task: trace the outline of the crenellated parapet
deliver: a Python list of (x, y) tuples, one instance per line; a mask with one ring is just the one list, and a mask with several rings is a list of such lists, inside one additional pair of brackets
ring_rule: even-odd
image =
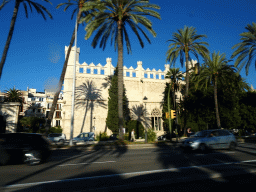
[[(123, 76), (126, 78), (130, 78), (149, 79), (164, 80), (165, 76), (169, 69), (170, 65), (168, 64), (165, 65), (165, 70), (163, 71), (159, 69), (159, 70), (154, 69), (154, 67), (151, 71), (149, 68), (145, 69), (144, 69), (142, 65), (142, 61), (138, 61), (137, 64), (137, 68), (129, 67), (123, 66)], [(80, 64), (77, 62), (76, 72), (79, 74), (90, 75), (99, 75), (106, 76), (113, 75), (114, 73), (115, 68), (112, 64), (112, 60), (111, 58), (107, 58), (106, 60), (106, 64), (105, 65), (101, 65), (100, 63), (96, 65), (93, 63), (87, 64), (89, 63), (83, 62), (85, 63)]]

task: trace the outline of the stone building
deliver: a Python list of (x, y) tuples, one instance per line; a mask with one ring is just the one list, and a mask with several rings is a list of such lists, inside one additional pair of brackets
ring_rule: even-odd
[[(111, 75), (113, 75), (115, 67), (112, 65), (111, 58), (107, 58), (105, 65), (90, 63), (83, 62), (81, 65), (79, 61), (80, 48), (77, 48), (76, 59), (76, 86), (74, 118), (74, 125), (73, 136), (77, 136), (81, 132), (88, 132), (92, 129), (96, 134), (105, 130), (106, 126), (108, 95), (108, 90), (106, 78)], [(130, 110), (133, 106), (146, 105), (147, 115), (150, 121), (150, 125), (158, 135), (163, 134), (162, 108), (161, 104), (163, 101), (163, 94), (166, 83), (170, 80), (164, 78), (169, 69), (170, 65), (166, 63), (164, 71), (154, 69), (152, 70), (143, 68), (142, 61), (138, 61), (136, 70), (132, 67), (128, 68), (125, 66), (123, 67), (124, 83), (126, 89), (126, 93), (129, 101), (129, 106)], [(75, 51), (73, 46), (69, 59), (63, 86), (63, 99), (65, 103), (62, 109), (62, 124), (63, 132), (69, 137), (70, 133), (71, 121), (72, 97), (73, 74)], [(66, 54), (69, 47), (65, 47), (65, 56)], [(181, 93), (177, 93), (177, 98), (180, 98)], [(111, 131), (107, 129), (107, 133), (111, 135)], [(193, 65), (197, 61), (192, 61)], [(95, 126), (95, 130), (91, 128)], [(88, 89), (89, 87), (93, 89)]]
[(17, 128), (18, 118), (20, 103), (16, 102), (3, 102), (5, 103), (0, 103), (0, 115), (3, 116), (6, 123), (6, 133), (9, 133), (16, 132)]

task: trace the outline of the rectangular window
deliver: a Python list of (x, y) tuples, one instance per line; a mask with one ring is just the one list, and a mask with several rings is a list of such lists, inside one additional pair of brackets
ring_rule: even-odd
[(60, 120), (56, 120), (56, 127), (59, 126), (60, 126)]
[(136, 77), (136, 73), (134, 71), (132, 74), (132, 77)]
[(145, 72), (144, 74), (144, 78), (147, 78), (148, 76)]
[(56, 111), (56, 115), (55, 118), (61, 118), (61, 112), (60, 111)]
[(51, 109), (52, 105), (52, 103), (48, 103), (47, 109)]
[(157, 73), (156, 78), (157, 79), (159, 79), (159, 75)]
[(161, 75), (161, 79), (165, 79), (164, 75)]
[(56, 109), (59, 110), (61, 109), (61, 104), (57, 104), (57, 105)]
[(98, 70), (96, 69), (94, 69), (93, 72), (93, 74), (98, 74)]
[(126, 72), (126, 77), (130, 77), (130, 72)]
[(150, 74), (150, 78), (153, 79), (153, 74)]
[(50, 111), (46, 111), (46, 118), (48, 118)]
[(104, 69), (102, 69), (100, 74), (103, 75), (104, 75)]
[(88, 69), (87, 67), (86, 73), (90, 74), (91, 73), (91, 69)]
[(79, 73), (83, 73), (84, 71), (84, 69), (83, 68), (79, 68)]

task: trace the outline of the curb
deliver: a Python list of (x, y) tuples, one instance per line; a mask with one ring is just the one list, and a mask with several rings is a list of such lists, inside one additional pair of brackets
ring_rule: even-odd
[(122, 145), (97, 145), (93, 146), (83, 145), (74, 146), (71, 148), (53, 148), (50, 150), (62, 150), (73, 149), (77, 149), (92, 150), (96, 148), (111, 149), (119, 147), (121, 148), (125, 146), (125, 147), (129, 149), (133, 148), (137, 148), (152, 147), (167, 146), (171, 146), (177, 144), (175, 145), (180, 145), (180, 142), (176, 143), (172, 143), (156, 144), (138, 144)]

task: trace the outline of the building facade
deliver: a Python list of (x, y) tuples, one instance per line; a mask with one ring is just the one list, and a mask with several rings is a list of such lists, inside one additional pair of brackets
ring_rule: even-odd
[[(92, 63), (88, 64), (85, 62), (80, 65), (79, 60), (80, 48), (77, 48), (75, 66), (76, 64), (75, 93), (74, 124), (73, 136), (77, 136), (81, 132), (86, 132), (93, 131), (97, 134), (107, 129), (107, 134), (111, 134), (110, 130), (106, 128), (107, 109), (108, 99), (108, 83), (107, 81), (108, 77), (114, 74), (115, 67), (112, 65), (111, 58), (107, 58), (105, 65), (98, 64), (96, 65)], [(164, 79), (170, 67), (167, 63), (164, 71), (152, 69), (152, 70), (143, 68), (142, 61), (138, 61), (136, 70), (132, 67), (128, 68), (125, 66), (123, 67), (124, 83), (129, 103), (129, 109), (142, 105), (146, 107), (147, 114), (148, 120), (149, 118), (151, 128), (159, 135), (164, 133), (162, 117), (162, 105), (166, 83), (170, 81), (169, 79)], [(69, 138), (70, 134), (71, 122), (72, 99), (73, 74), (75, 55), (75, 50), (73, 46), (69, 59), (63, 86), (63, 101), (65, 104), (62, 108), (62, 125), (63, 131)], [(177, 93), (177, 98), (180, 98), (181, 93)], [(65, 56), (67, 52), (68, 47), (65, 47)], [(197, 61), (192, 61), (193, 66)]]

